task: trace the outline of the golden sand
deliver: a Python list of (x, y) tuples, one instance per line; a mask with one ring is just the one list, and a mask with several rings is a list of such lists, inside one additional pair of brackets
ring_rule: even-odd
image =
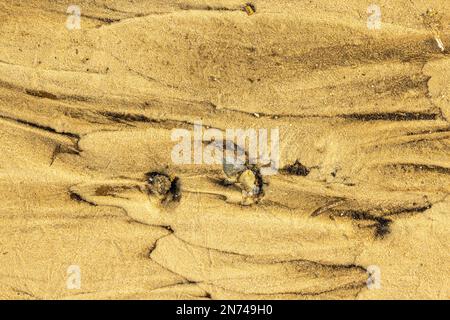
[[(0, 299), (434, 299), (450, 298), (450, 195), (450, 0), (417, 1), (413, 0), (380, 1), (382, 28), (368, 29), (367, 0), (325, 1), (254, 0), (251, 7), (238, 0), (175, 0), (97, 1), (77, 0), (79, 15), (62, 0), (0, 1)], [(171, 157), (173, 129), (193, 130), (193, 122), (201, 120), (205, 126), (224, 131), (229, 128), (280, 128), (280, 173), (261, 179), (256, 169), (226, 183), (222, 165), (175, 164)], [(440, 15), (440, 24), (424, 23), (423, 15), (430, 8)], [(379, 286), (372, 287), (366, 282), (375, 269)]]

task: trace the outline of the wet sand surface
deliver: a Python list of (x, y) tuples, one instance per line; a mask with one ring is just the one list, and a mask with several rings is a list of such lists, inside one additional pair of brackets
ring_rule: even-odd
[[(81, 29), (67, 29), (67, 1), (2, 1), (0, 10), (0, 299), (448, 299), (450, 295), (450, 196), (450, 2), (445, 0), (415, 1), (377, 1), (382, 13), (382, 28), (374, 31), (367, 28), (367, 0), (309, 1), (254, 0), (255, 12), (249, 16), (243, 9), (245, 2), (230, 0), (79, 1)], [(207, 128), (279, 129), (280, 174), (265, 177), (259, 201), (246, 203), (239, 183), (225, 184), (222, 165), (178, 164), (171, 159), (173, 130), (192, 129), (197, 120)], [(431, 7), (440, 15), (439, 35), (446, 51), (440, 50), (433, 32), (421, 16)], [(79, 266), (82, 286), (73, 290), (67, 287), (69, 266)], [(149, 173), (161, 174), (158, 187), (167, 194), (163, 197), (150, 186)], [(368, 287), (366, 281), (374, 269), (379, 271), (380, 288)]]

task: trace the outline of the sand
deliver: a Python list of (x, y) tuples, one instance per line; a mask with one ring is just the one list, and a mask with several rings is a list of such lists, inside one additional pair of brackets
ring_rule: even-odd
[[(327, 1), (254, 0), (256, 13), (243, 11), (244, 1), (227, 0), (78, 1), (81, 28), (67, 28), (69, 2), (43, 0), (15, 1), (0, 1), (0, 298), (7, 299), (448, 299), (450, 295), (450, 194), (450, 1), (378, 0), (382, 21), (381, 29), (368, 29), (367, 2), (361, 0)], [(170, 156), (175, 144), (170, 135), (181, 128), (191, 131), (198, 120), (208, 129), (279, 129), (280, 169), (277, 175), (258, 177), (258, 166), (238, 177), (226, 177), (221, 164), (176, 164)], [(420, 17), (432, 7), (442, 23), (436, 31)], [(259, 183), (261, 193), (252, 196), (252, 185)], [(446, 49), (438, 47), (437, 35)]]

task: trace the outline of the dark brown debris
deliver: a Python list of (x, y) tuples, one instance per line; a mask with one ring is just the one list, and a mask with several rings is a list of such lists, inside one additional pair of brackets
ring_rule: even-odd
[(285, 166), (283, 170), (287, 173), (292, 175), (303, 176), (307, 176), (310, 172), (310, 170), (305, 166), (297, 160), (296, 160), (294, 164)]

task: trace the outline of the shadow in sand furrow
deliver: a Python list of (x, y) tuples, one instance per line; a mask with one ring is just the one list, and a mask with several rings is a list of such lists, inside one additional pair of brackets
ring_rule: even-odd
[(185, 10), (190, 11), (188, 10), (203, 11), (242, 11), (243, 9), (239, 7), (229, 7), (217, 5), (208, 5), (181, 3), (178, 6), (180, 10)]
[(169, 130), (176, 129), (191, 129), (195, 122), (177, 120), (173, 120), (165, 118), (161, 118), (159, 119), (155, 118), (151, 118), (145, 115), (141, 114), (124, 113), (114, 112), (106, 111), (108, 112), (98, 112), (96, 113), (105, 117), (111, 121), (124, 124), (137, 122), (151, 124), (153, 128), (161, 128)]
[(415, 172), (421, 172), (425, 173), (427, 172), (432, 173), (436, 173), (446, 175), (450, 175), (450, 168), (436, 165), (423, 164), (415, 163), (399, 163), (395, 164), (389, 164), (385, 166), (385, 168), (390, 169), (399, 170), (401, 171), (414, 173)]
[(48, 133), (53, 134), (64, 136), (73, 139), (76, 143), (79, 141), (80, 137), (78, 134), (69, 132), (61, 132), (51, 127), (42, 125), (40, 124), (25, 120), (8, 116), (4, 115), (0, 115), (0, 119), (3, 119), (12, 121), (25, 126), (44, 131)]
[[(79, 146), (79, 142), (82, 137), (78, 134), (74, 133), (65, 131), (59, 131), (49, 126), (44, 125), (26, 120), (21, 119), (0, 114), (0, 118), (5, 120), (10, 121), (29, 128), (36, 129), (40, 134), (43, 133), (48, 139), (52, 140), (56, 143), (52, 154), (50, 158), (50, 166), (52, 166), (58, 155), (63, 154), (67, 154), (72, 155), (79, 156), (82, 150)], [(63, 141), (57, 141), (56, 137), (64, 137), (69, 139)]]
[[(450, 133), (450, 127), (441, 127), (443, 128), (438, 128), (427, 130), (423, 130), (416, 132), (409, 132), (406, 134), (407, 136), (422, 135), (432, 135), (438, 133)], [(424, 141), (428, 140), (427, 139), (426, 137)], [(430, 138), (433, 139), (433, 137)]]
[[(221, 290), (253, 296), (264, 296), (268, 297), (282, 295), (315, 296), (338, 291), (344, 291), (351, 288), (356, 290), (351, 295), (355, 294), (366, 286), (367, 276), (367, 270), (361, 266), (353, 265), (329, 265), (316, 262), (298, 260), (284, 261), (278, 261), (274, 258), (264, 258), (233, 254), (196, 246), (179, 239), (175, 233), (159, 239), (149, 255), (152, 260), (188, 280), (196, 283), (201, 287), (210, 292), (213, 298), (222, 298)], [(225, 275), (222, 270), (229, 270)]]
[[(374, 237), (378, 239), (382, 239), (391, 233), (391, 224), (395, 222), (395, 218), (402, 215), (407, 215), (420, 214), (425, 212), (433, 207), (433, 204), (426, 200), (421, 204), (415, 204), (408, 206), (400, 206), (378, 207), (374, 205), (369, 209), (365, 209), (359, 208), (358, 204), (351, 205), (351, 199), (346, 199), (342, 198), (334, 201), (329, 204), (314, 211), (310, 216), (315, 217), (325, 215), (334, 220), (338, 221), (341, 219), (349, 218), (355, 221), (364, 222), (366, 224), (357, 225), (362, 228), (374, 228)], [(354, 207), (350, 209), (344, 208), (349, 206)], [(373, 222), (375, 224), (369, 224)]]
[(436, 48), (434, 40), (429, 36), (424, 35), (393, 39), (388, 42), (384, 40), (368, 38), (364, 44), (360, 45), (340, 45), (316, 48), (298, 55), (286, 57), (290, 61), (296, 61), (304, 65), (309, 69), (313, 70), (317, 69), (324, 70), (338, 66), (351, 66), (369, 64), (393, 62), (396, 61), (406, 63), (418, 62), (423, 64), (432, 58), (439, 55), (444, 56)]
[(25, 94), (29, 96), (38, 98), (42, 99), (57, 100), (65, 100), (79, 102), (85, 102), (94, 101), (90, 97), (78, 95), (65, 95), (57, 94), (44, 90), (37, 90), (13, 84), (0, 80), (0, 86), (6, 89), (14, 91), (20, 94)]
[(436, 120), (440, 117), (440, 113), (435, 113), (413, 112), (392, 112), (390, 113), (383, 113), (361, 114), (351, 114), (339, 115), (340, 118), (362, 121), (415, 121), (426, 120), (424, 121)]
[(70, 190), (68, 192), (71, 199), (75, 201), (88, 204), (88, 205), (96, 207), (97, 205), (96, 203), (89, 201), (85, 199), (78, 193), (74, 191)]

